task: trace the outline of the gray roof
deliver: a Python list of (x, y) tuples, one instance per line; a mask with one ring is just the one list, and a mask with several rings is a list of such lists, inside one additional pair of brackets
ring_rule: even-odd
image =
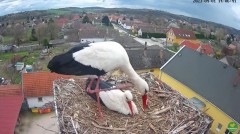
[(139, 48), (141, 49), (128, 49), (126, 50), (128, 54), (130, 62), (134, 69), (137, 70), (148, 69), (159, 68), (171, 58), (172, 55), (173, 57), (173, 53), (167, 50), (163, 50), (162, 48), (164, 55), (163, 53), (163, 58), (161, 61), (160, 56), (160, 49), (147, 49), (146, 51), (146, 55), (144, 55), (144, 48)]
[(162, 67), (162, 71), (169, 75), (178, 81), (182, 83), (200, 95), (220, 109), (233, 119), (239, 123), (240, 123), (240, 115), (239, 117), (240, 109), (239, 103), (240, 101), (240, 83), (235, 88), (232, 84), (236, 81), (237, 75), (237, 70), (232, 67), (225, 64), (215, 59), (208, 56), (192, 50), (184, 46), (169, 62)]
[(126, 35), (122, 35), (124, 36), (117, 36), (112, 40), (119, 43), (125, 48), (133, 47), (140, 48), (144, 48), (144, 45), (143, 45), (137, 41), (133, 39), (133, 38)]

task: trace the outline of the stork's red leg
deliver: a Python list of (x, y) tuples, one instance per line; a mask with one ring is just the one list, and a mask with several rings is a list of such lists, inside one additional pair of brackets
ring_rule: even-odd
[(100, 92), (99, 85), (100, 81), (100, 77), (98, 77), (96, 84), (95, 90), (93, 90), (97, 93), (96, 94), (98, 106), (98, 111), (101, 118), (103, 117), (103, 115), (101, 111), (100, 99), (99, 92)]
[(91, 79), (87, 87), (87, 92), (90, 93), (95, 93), (93, 92), (92, 92), (91, 88), (94, 80), (94, 78), (91, 78)]
[(97, 103), (98, 107), (98, 111), (101, 118), (103, 117), (103, 115), (101, 111), (100, 98), (99, 94), (100, 90), (99, 85), (100, 81), (100, 77), (97, 78), (96, 86), (94, 90), (91, 90), (92, 82), (93, 84), (94, 79), (91, 79), (91, 80), (87, 88), (87, 92), (92, 94), (95, 93), (96, 93), (97, 101), (98, 105)]

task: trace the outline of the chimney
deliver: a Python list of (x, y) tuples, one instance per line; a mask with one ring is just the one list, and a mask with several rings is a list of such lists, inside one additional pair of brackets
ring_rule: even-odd
[(233, 84), (234, 87), (237, 87), (239, 82), (240, 82), (240, 68), (238, 68), (236, 77), (235, 78)]
[(160, 49), (160, 60), (163, 65), (164, 59), (163, 61), (164, 56), (164, 52), (163, 49)]
[(206, 49), (202, 48), (202, 44), (201, 42), (199, 49), (200, 47), (199, 52), (200, 50), (200, 55), (204, 54), (205, 50)]
[(147, 42), (145, 42), (144, 53), (145, 58), (147, 55)]

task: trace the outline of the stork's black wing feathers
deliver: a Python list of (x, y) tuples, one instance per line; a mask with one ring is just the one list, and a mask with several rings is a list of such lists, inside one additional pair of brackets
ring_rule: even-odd
[(106, 72), (102, 70), (97, 69), (90, 66), (83, 65), (82, 63), (75, 61), (73, 57), (73, 53), (83, 50), (85, 47), (89, 47), (88, 43), (84, 43), (86, 44), (81, 44), (75, 47), (74, 47), (65, 53), (58, 55), (52, 58), (53, 59), (49, 61), (47, 68), (51, 70), (49, 71), (54, 72), (59, 74), (72, 75), (95, 75), (99, 76), (105, 74)]
[[(100, 90), (103, 89), (110, 88), (114, 86), (115, 85), (113, 85), (110, 83), (100, 80), (99, 86)], [(94, 90), (96, 86), (96, 81), (98, 80), (95, 79), (92, 84), (91, 88), (89, 89)], [(88, 95), (92, 97), (96, 102), (97, 100), (97, 98), (95, 93), (93, 94), (87, 93)], [(88, 84), (89, 86), (90, 79), (89, 79), (87, 80), (86, 81), (86, 91), (87, 89)], [(103, 100), (100, 100), (101, 104), (103, 105), (105, 104), (101, 101)]]

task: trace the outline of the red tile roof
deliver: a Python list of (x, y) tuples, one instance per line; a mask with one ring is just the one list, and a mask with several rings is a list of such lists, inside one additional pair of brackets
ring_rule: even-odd
[(172, 29), (173, 32), (175, 36), (179, 38), (190, 39), (196, 39), (195, 34), (194, 35), (193, 31), (183, 29), (177, 28), (172, 27), (170, 30)]
[(73, 15), (72, 18), (72, 20), (76, 20), (80, 19), (80, 16), (78, 15)]
[(214, 54), (214, 52), (210, 44), (201, 44), (202, 49), (203, 49), (205, 54), (210, 55), (210, 54)]
[(57, 19), (55, 22), (57, 25), (61, 27), (65, 24), (69, 22), (69, 20), (65, 18), (59, 18), (61, 19)]
[(0, 134), (13, 134), (15, 129), (16, 124), (20, 110), (21, 106), (22, 106), (23, 96), (6, 96), (4, 97), (0, 97), (0, 109), (1, 107), (0, 114)]
[(183, 40), (185, 41), (181, 42), (180, 46), (184, 46), (185, 44), (185, 46), (194, 50), (197, 50), (198, 49), (200, 45), (195, 43), (193, 43), (187, 40)]
[(238, 47), (235, 45), (231, 44), (227, 47), (230, 49), (234, 50)]
[(11, 96), (22, 95), (22, 93), (21, 86), (19, 85), (0, 85), (0, 97), (5, 96)]
[(27, 97), (32, 97), (45, 96), (49, 96), (53, 95), (53, 89), (52, 91), (53, 86), (53, 82), (54, 80), (63, 78), (66, 79), (73, 77), (73, 76), (66, 75), (62, 75), (54, 73), (48, 72), (34, 72), (30, 73), (23, 73), (23, 84), (24, 96)]

